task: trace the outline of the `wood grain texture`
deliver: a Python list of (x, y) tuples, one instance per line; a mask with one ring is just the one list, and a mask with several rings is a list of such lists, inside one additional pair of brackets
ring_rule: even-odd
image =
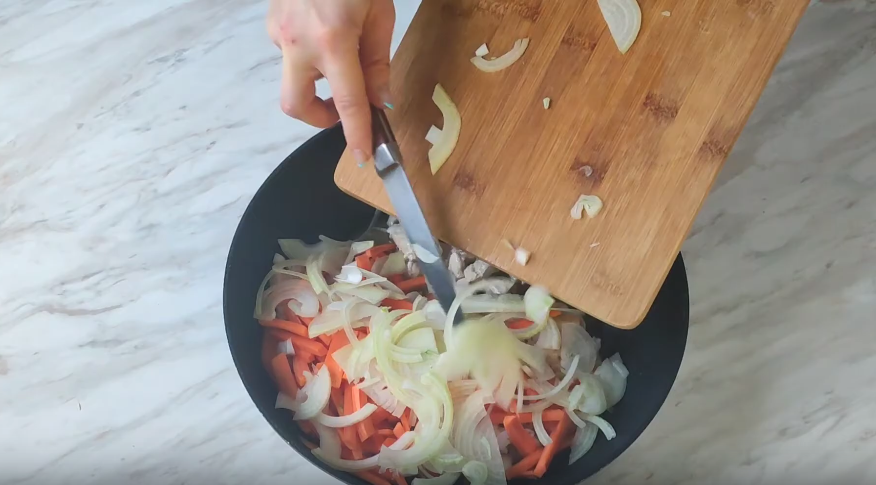
[[(405, 157), (405, 168), (436, 237), (472, 253), (523, 280), (545, 285), (556, 297), (610, 324), (633, 329), (645, 317), (701, 205), (809, 2), (805, 0), (640, 0), (643, 18), (639, 39), (625, 56), (618, 52), (594, 0), (424, 0), (392, 62), (392, 87), (398, 103), (389, 116)], [(463, 127), (455, 152), (436, 176), (430, 174), (425, 135), (431, 125), (441, 126), (441, 114), (431, 101), (431, 91), (439, 81), (460, 109)], [(345, 154), (335, 175), (336, 182), (344, 191), (389, 213), (393, 211), (379, 179)], [(481, 73), (468, 60), (484, 41), (497, 57), (523, 36), (532, 40), (521, 61), (498, 73)], [(598, 218), (573, 221), (568, 212), (580, 194), (596, 194), (606, 203)], [(515, 264), (513, 253), (500, 242), (504, 238), (533, 252), (526, 267)], [(542, 98), (552, 98), (550, 110), (543, 109)], [(594, 170), (588, 178), (581, 168), (588, 165)]]

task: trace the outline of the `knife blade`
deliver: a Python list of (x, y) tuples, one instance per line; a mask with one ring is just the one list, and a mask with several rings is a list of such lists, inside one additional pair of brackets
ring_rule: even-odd
[[(445, 312), (449, 311), (450, 307), (456, 296), (454, 280), (442, 259), (440, 249), (430, 229), (402, 165), (402, 157), (397, 143), (384, 111), (372, 106), (372, 125), (375, 168), (384, 185), (397, 217), (408, 238), (415, 250), (420, 268), (428, 283)], [(455, 317), (454, 324), (459, 323), (463, 317), (460, 310)]]

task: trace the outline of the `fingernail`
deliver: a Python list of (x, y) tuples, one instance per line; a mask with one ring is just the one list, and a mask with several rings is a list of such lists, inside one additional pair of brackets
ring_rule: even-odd
[(392, 96), (388, 86), (386, 86), (378, 90), (378, 92), (380, 99), (383, 103), (385, 107), (392, 110), (394, 107)]
[(367, 156), (365, 152), (359, 149), (355, 149), (353, 152), (353, 155), (358, 167), (363, 168), (365, 164), (369, 162), (371, 157)]

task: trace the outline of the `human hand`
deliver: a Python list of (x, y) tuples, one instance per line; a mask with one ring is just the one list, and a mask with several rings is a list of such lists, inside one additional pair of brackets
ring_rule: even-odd
[[(371, 159), (371, 116), (369, 103), (381, 107), (392, 103), (389, 88), (390, 46), (395, 19), (395, 12), (392, 0), (271, 0), (267, 20), (268, 33), (273, 41), (282, 51), (281, 109), (288, 115), (320, 128), (326, 128), (341, 120), (348, 145), (357, 161), (363, 163)], [(316, 96), (315, 82), (325, 76), (333, 92), (333, 98), (324, 100)]]

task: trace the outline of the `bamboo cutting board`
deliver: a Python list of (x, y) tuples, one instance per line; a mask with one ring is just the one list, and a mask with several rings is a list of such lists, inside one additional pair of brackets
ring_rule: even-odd
[[(698, 212), (806, 7), (808, 0), (641, 0), (642, 26), (638, 39), (626, 54), (619, 53), (594, 0), (424, 0), (392, 61), (392, 88), (397, 100), (390, 115), (413, 187), (436, 236), (489, 262), (524, 281), (545, 285), (556, 297), (616, 327), (633, 328), (644, 319)], [(431, 125), (442, 126), (441, 113), (430, 99), (435, 83), (441, 83), (461, 112), (462, 129), (456, 150), (435, 177), (430, 172), (425, 135)], [(340, 189), (388, 213), (394, 213), (378, 177), (369, 169), (362, 169), (345, 153), (334, 176)], [(481, 73), (469, 61), (477, 47), (486, 42), (496, 58), (508, 50), (517, 38), (530, 37), (529, 49), (517, 63), (498, 73)], [(569, 211), (580, 194), (597, 194), (605, 204), (595, 219), (572, 220)], [(503, 238), (532, 252), (528, 265), (517, 265)], [(552, 100), (548, 111), (542, 105), (545, 96)], [(586, 177), (584, 166), (593, 167)]]

